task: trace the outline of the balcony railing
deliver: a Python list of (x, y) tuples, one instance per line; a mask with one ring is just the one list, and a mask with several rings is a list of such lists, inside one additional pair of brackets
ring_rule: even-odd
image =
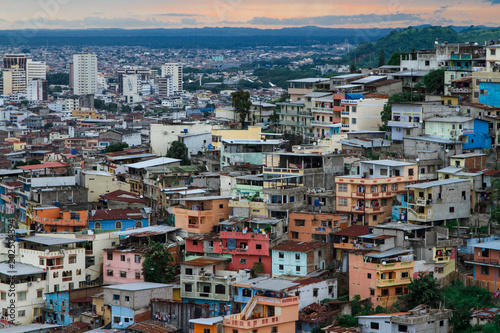
[(473, 262), (478, 263), (493, 265), (500, 265), (500, 261), (498, 260), (491, 259), (487, 258), (483, 259), (474, 259)]

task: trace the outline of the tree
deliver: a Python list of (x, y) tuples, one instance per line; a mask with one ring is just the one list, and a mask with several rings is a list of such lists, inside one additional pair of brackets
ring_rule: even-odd
[(351, 62), (350, 67), (350, 73), (353, 73), (357, 72), (357, 68), (355, 63), (353, 62)]
[(18, 161), (14, 164), (13, 169), (15, 169), (19, 167), (20, 166), (30, 165), (34, 165), (43, 164), (37, 159), (31, 159), (27, 161)]
[(95, 109), (100, 110), (106, 110), (108, 109), (107, 106), (103, 100), (99, 99), (94, 99), (94, 105)]
[(142, 105), (139, 104), (137, 105), (132, 109), (135, 111), (142, 111), (144, 109)]
[(436, 70), (430, 70), (428, 74), (426, 74), (423, 78), (423, 83), (428, 94), (429, 93), (433, 93), (442, 94), (444, 91), (444, 79), (445, 71), (444, 67)]
[(56, 85), (55, 87), (54, 85), (53, 92), (59, 93), (63, 92), (62, 87), (58, 85)]
[(357, 318), (353, 316), (349, 315), (343, 315), (338, 318), (339, 322), (339, 326), (346, 327), (359, 327), (359, 324)]
[(121, 143), (113, 144), (115, 145), (110, 145), (105, 148), (105, 153), (108, 153), (122, 151), (129, 146), (127, 145), (129, 144), (122, 142)]
[(403, 307), (409, 310), (421, 304), (425, 304), (433, 308), (436, 308), (441, 300), (441, 296), (440, 287), (438, 281), (434, 277), (433, 273), (419, 272), (417, 278), (411, 280), (407, 287), (409, 293), (404, 295), (398, 298), (400, 299), (397, 301), (402, 303)]
[(493, 221), (500, 224), (500, 179), (496, 178), (495, 177), (492, 181), (491, 185), (492, 193), (491, 195), (493, 204), (490, 217), (491, 221)]
[(53, 122), (46, 122), (48, 123), (44, 124), (44, 130), (46, 131), (52, 128), (53, 126)]
[(121, 112), (126, 113), (130, 113), (132, 110), (130, 106), (126, 105), (122, 105), (121, 110)]
[(382, 49), (380, 52), (379, 56), (378, 67), (380, 67), (385, 65), (385, 51)]
[(174, 265), (174, 260), (172, 255), (164, 244), (148, 239), (148, 245), (143, 255), (144, 259), (142, 263), (142, 270), (145, 282), (164, 283), (170, 283), (175, 281), (175, 274), (177, 270), (177, 266)]
[(400, 56), (407, 54), (404, 52), (396, 52), (392, 54), (387, 64), (391, 66), (399, 66), (400, 64)]
[(249, 92), (241, 90), (239, 90), (231, 94), (232, 98), (232, 105), (236, 114), (238, 115), (241, 124), (241, 128), (245, 128), (245, 121), (248, 117), (251, 105), (250, 96)]
[(179, 141), (173, 141), (171, 146), (168, 150), (166, 156), (167, 157), (173, 158), (182, 160), (181, 161), (181, 165), (189, 165), (191, 164), (188, 156), (187, 148), (185, 144)]

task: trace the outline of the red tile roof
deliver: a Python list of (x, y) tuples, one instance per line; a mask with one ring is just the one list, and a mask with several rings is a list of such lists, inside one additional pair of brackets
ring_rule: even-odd
[(485, 175), (492, 176), (498, 175), (496, 174), (500, 173), (500, 170), (488, 170), (482, 173)]
[(360, 225), (353, 225), (343, 230), (333, 233), (333, 235), (351, 237), (356, 237), (369, 234), (370, 226)]
[(94, 215), (89, 219), (93, 221), (96, 220), (136, 220), (145, 218), (145, 216), (140, 209), (108, 209), (104, 210), (97, 210)]
[(20, 169), (27, 170), (46, 169), (50, 168), (54, 168), (65, 167), (69, 166), (69, 164), (58, 162), (48, 162), (41, 164), (31, 165), (19, 166)]
[(139, 196), (131, 192), (126, 191), (122, 190), (118, 190), (111, 192), (100, 196), (103, 198), (109, 200), (127, 202), (131, 202), (142, 203), (146, 204), (146, 200), (143, 199)]
[(288, 251), (297, 252), (309, 252), (316, 249), (323, 247), (327, 243), (313, 242), (301, 242), (291, 241), (287, 241), (285, 242), (280, 244), (273, 247), (272, 250)]
[(12, 181), (14, 182), (6, 183), (5, 186), (12, 187), (18, 187), (23, 186), (23, 183), (22, 183), (18, 181)]

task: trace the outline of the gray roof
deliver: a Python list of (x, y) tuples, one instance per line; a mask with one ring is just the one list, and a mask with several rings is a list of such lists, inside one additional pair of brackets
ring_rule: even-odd
[(179, 162), (182, 160), (172, 158), (162, 157), (161, 157), (153, 159), (125, 165), (128, 166), (126, 167), (137, 169), (142, 169), (144, 168), (157, 166), (174, 163)]
[(360, 77), (365, 75), (363, 74), (346, 74), (342, 75), (332, 77), (330, 78), (334, 80), (337, 79), (346, 79)]
[(173, 286), (170, 284), (153, 283), (149, 282), (138, 282), (136, 283), (119, 284), (117, 285), (105, 286), (102, 288), (107, 289), (111, 289), (127, 291), (136, 291), (154, 289), (168, 287)]
[(126, 155), (109, 157), (107, 158), (114, 161), (127, 160), (129, 159), (140, 158), (154, 157), (157, 155), (148, 153), (144, 153), (142, 154)]
[(211, 318), (206, 318), (190, 319), (189, 322), (191, 323), (205, 325), (210, 326), (217, 323), (222, 322), (224, 318), (222, 317), (209, 317)]
[(60, 327), (59, 325), (47, 324), (26, 324), (28, 325), (17, 326), (2, 328), (1, 331), (3, 333), (36, 333), (45, 332), (45, 330), (48, 330), (54, 328)]
[(497, 240), (488, 242), (483, 243), (479, 243), (471, 246), (477, 248), (482, 248), (496, 250), (500, 250), (500, 240)]
[(433, 226), (419, 225), (406, 223), (392, 222), (388, 222), (390, 223), (381, 224), (374, 226), (374, 228), (387, 229), (398, 229), (404, 231), (410, 231), (433, 228), (431, 227)]
[(89, 240), (75, 239), (63, 238), (57, 237), (43, 236), (39, 235), (35, 235), (33, 236), (25, 237), (20, 240), (25, 241), (44, 245), (48, 246), (55, 245), (62, 245), (87, 242)]
[(465, 154), (460, 154), (451, 156), (451, 158), (463, 158), (474, 157), (483, 156), (487, 156), (486, 154), (474, 153), (463, 153)]
[(224, 139), (221, 141), (225, 144), (248, 144), (267, 145), (278, 145), (283, 143), (285, 141), (281, 140), (257, 140), (237, 139)]
[(397, 76), (414, 77), (422, 77), (428, 74), (429, 72), (429, 70), (409, 70), (405, 71), (401, 71), (393, 74), (393, 76)]
[(312, 92), (303, 96), (306, 97), (317, 98), (325, 96), (332, 94), (329, 92)]
[(416, 163), (412, 163), (399, 161), (391, 160), (373, 160), (371, 161), (362, 161), (359, 163), (364, 163), (377, 165), (388, 166), (392, 166), (396, 167), (401, 166), (405, 166), (416, 165)]
[(280, 279), (275, 279), (267, 277), (258, 277), (256, 278), (250, 279), (237, 282), (236, 284), (248, 286), (254, 289), (273, 291), (279, 292), (280, 291), (295, 287), (300, 285), (300, 283), (297, 283), (286, 280)]
[(473, 120), (473, 118), (467, 117), (457, 116), (453, 116), (451, 117), (435, 117), (428, 119), (426, 119), (426, 122), (441, 122), (456, 123), (460, 123), (467, 122)]
[(424, 189), (425, 189), (437, 186), (454, 184), (458, 183), (469, 182), (469, 180), (465, 179), (453, 179), (449, 178), (451, 179), (445, 179), (434, 181), (417, 184), (409, 185), (404, 188)]
[(350, 82), (353, 84), (366, 84), (382, 80), (387, 79), (387, 76), (383, 76), (371, 75), (373, 76), (369, 76)]
[(407, 249), (395, 248), (390, 250), (377, 253), (372, 253), (366, 254), (366, 257), (374, 258), (375, 259), (379, 259), (396, 256), (403, 254), (407, 254), (413, 252), (415, 252), (411, 249)]
[(178, 230), (182, 229), (181, 228), (164, 225), (156, 225), (147, 227), (141, 228), (139, 228), (112, 233), (114, 234), (122, 236), (131, 235), (139, 233), (151, 233), (160, 234), (172, 232)]
[(38, 274), (47, 273), (44, 269), (30, 265), (16, 262), (14, 265), (14, 267), (10, 267), (10, 264), (7, 262), (3, 262), (1, 263), (0, 264), (0, 273), (3, 274), (10, 276), (18, 276), (25, 275)]
[(304, 78), (302, 79), (287, 80), (286, 82), (307, 83), (314, 83), (318, 82), (329, 81), (329, 78)]
[(463, 142), (449, 139), (442, 137), (432, 136), (424, 135), (426, 136), (410, 137), (405, 136), (404, 139), (416, 140), (432, 142), (443, 144), (463, 144)]
[(202, 197), (194, 197), (186, 198), (174, 199), (170, 199), (171, 201), (175, 200), (180, 201), (206, 201), (213, 200), (226, 199), (230, 199), (233, 197), (231, 196), (206, 196)]

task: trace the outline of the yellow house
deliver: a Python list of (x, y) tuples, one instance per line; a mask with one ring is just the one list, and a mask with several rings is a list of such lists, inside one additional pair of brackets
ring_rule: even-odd
[(99, 117), (94, 109), (82, 108), (81, 107), (77, 109), (72, 111), (72, 116), (81, 119), (99, 119)]
[(13, 137), (9, 137), (4, 139), (5, 142), (9, 142), (12, 143), (13, 147), (13, 151), (17, 151), (24, 150), (26, 145), (26, 142), (22, 142), (20, 138)]
[(102, 318), (103, 322), (103, 326), (105, 326), (111, 322), (111, 309), (110, 307), (105, 305), (104, 302), (104, 297), (103, 293), (101, 293), (94, 296), (92, 296), (92, 307), (94, 310), (96, 315), (100, 316)]
[(262, 131), (260, 126), (250, 126), (244, 130), (230, 130), (212, 129), (212, 145), (214, 150), (220, 149), (222, 140), (232, 140), (230, 139), (239, 140), (261, 140), (262, 134), (261, 136), (261, 131)]
[(458, 105), (459, 103), (459, 101), (458, 96), (441, 96), (441, 104), (446, 105)]

